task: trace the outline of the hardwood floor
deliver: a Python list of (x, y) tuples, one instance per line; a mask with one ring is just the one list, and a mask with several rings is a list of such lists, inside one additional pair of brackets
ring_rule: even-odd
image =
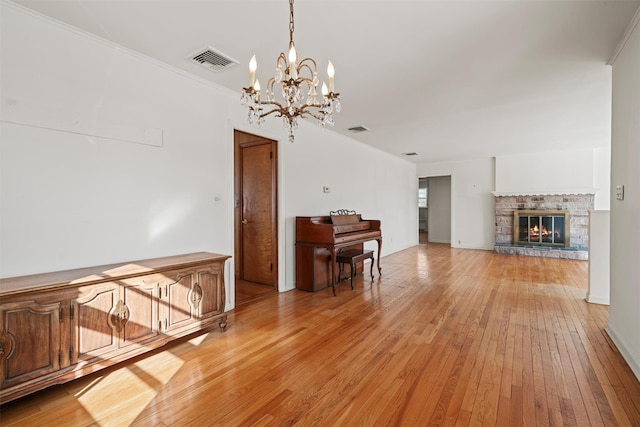
[(316, 293), (297, 291), (269, 295), (239, 307), (229, 315), (229, 328), (224, 334), (215, 330), (103, 372), (23, 398), (2, 407), (1, 425), (142, 425), (165, 426), (315, 425), (498, 426), (640, 426), (640, 384), (604, 332), (608, 307), (585, 303), (588, 262), (499, 255), (486, 251), (451, 249), (447, 245), (423, 244), (383, 258), (383, 278), (358, 275), (354, 292), (344, 281), (333, 298), (330, 288)]
[(236, 279), (235, 284), (235, 298), (236, 306), (240, 306), (270, 294), (274, 294), (277, 292), (274, 287)]

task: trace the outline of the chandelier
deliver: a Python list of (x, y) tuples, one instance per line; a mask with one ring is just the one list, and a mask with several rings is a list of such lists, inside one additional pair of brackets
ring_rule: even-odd
[[(323, 81), (320, 98), (317, 91), (318, 81), (316, 60), (307, 57), (297, 62), (297, 54), (293, 40), (294, 24), (293, 0), (289, 0), (290, 10), (289, 35), (289, 49), (288, 56), (281, 52), (276, 61), (275, 75), (268, 79), (264, 92), (262, 94), (259, 81), (256, 77), (257, 64), (255, 55), (251, 58), (249, 66), (250, 72), (249, 86), (243, 89), (241, 97), (241, 105), (248, 108), (248, 123), (262, 124), (265, 117), (273, 114), (277, 117), (282, 117), (284, 129), (288, 130), (288, 136), (289, 142), (294, 143), (294, 131), (298, 125), (298, 119), (311, 117), (317, 120), (321, 126), (334, 126), (333, 112), (339, 112), (341, 108), (339, 94), (334, 92), (334, 67), (330, 60), (327, 67), (328, 87)], [(279, 85), (281, 89), (281, 97), (276, 98), (274, 87)]]

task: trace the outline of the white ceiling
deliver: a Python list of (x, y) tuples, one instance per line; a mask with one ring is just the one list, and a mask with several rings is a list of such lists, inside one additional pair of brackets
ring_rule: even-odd
[[(414, 151), (419, 155), (405, 158), (416, 162), (449, 160), (582, 147), (600, 147), (610, 144), (610, 67), (606, 65), (640, 3), (618, 0), (528, 1), (432, 1), (298, 0), (295, 4), (295, 41), (299, 56), (317, 59), (321, 81), (326, 77), (325, 65), (330, 58), (336, 66), (336, 91), (341, 93), (343, 111), (336, 116), (336, 131), (396, 155)], [(258, 77), (263, 81), (273, 74), (277, 55), (288, 48), (289, 6), (287, 0), (171, 0), (18, 0), (14, 2), (238, 92), (248, 83), (248, 59), (255, 53), (258, 59)], [(186, 56), (208, 45), (240, 61), (237, 65), (218, 74), (187, 61)], [(353, 135), (345, 129), (361, 124), (372, 131)]]

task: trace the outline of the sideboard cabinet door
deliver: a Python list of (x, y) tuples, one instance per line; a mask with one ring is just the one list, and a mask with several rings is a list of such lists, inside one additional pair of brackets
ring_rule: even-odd
[(194, 295), (194, 276), (192, 270), (175, 271), (166, 274), (167, 282), (165, 295), (164, 312), (164, 332), (168, 333), (185, 327), (189, 327), (194, 321), (196, 314), (194, 307), (191, 301)]
[(153, 339), (159, 335), (159, 289), (160, 285), (164, 279), (162, 275), (151, 275), (138, 278), (126, 280), (120, 291), (120, 299), (124, 305), (124, 312), (127, 317), (125, 321), (122, 322), (123, 326), (120, 335), (120, 348), (151, 339)]
[(72, 329), (73, 343), (72, 363), (76, 363), (86, 361), (103, 356), (108, 353), (117, 350), (119, 337), (118, 332), (109, 320), (111, 311), (117, 304), (119, 293), (119, 284), (111, 282), (107, 282), (102, 284), (83, 287), (78, 288), (78, 297), (72, 301), (74, 316)]
[[(206, 324), (209, 318), (223, 313), (225, 300), (223, 261), (214, 263), (208, 265), (171, 272), (166, 274), (168, 282), (166, 287), (167, 291), (162, 305), (164, 309), (164, 332), (171, 335), (176, 332), (182, 332), (199, 324)], [(224, 330), (227, 323), (222, 319), (219, 326)]]
[(201, 290), (202, 294), (197, 307), (198, 319), (204, 319), (224, 312), (225, 292), (223, 282), (223, 276), (222, 265), (218, 264), (214, 264), (205, 269), (200, 269), (195, 272), (196, 282)]
[(79, 288), (79, 295), (72, 303), (76, 314), (72, 333), (74, 340), (72, 362), (75, 363), (105, 356), (122, 348), (157, 337), (159, 333), (159, 296), (158, 298), (160, 274), (122, 280), (118, 283), (110, 282)]
[(60, 348), (61, 332), (61, 303), (54, 303), (42, 305), (34, 301), (23, 301), (0, 305), (0, 353), (1, 383), (3, 387), (24, 382), (30, 379), (45, 375), (60, 369), (61, 352)]

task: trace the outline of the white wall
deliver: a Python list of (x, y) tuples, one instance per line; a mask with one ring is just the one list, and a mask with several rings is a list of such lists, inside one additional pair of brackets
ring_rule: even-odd
[[(611, 175), (612, 198), (611, 202), (610, 293), (610, 307), (607, 331), (639, 380), (640, 378), (640, 309), (640, 264), (639, 260), (640, 248), (640, 24), (640, 12), (637, 12), (629, 28), (635, 27), (613, 65), (613, 89)], [(619, 185), (624, 185), (624, 200), (616, 200), (614, 188)]]
[[(239, 129), (279, 140), (279, 216), (280, 290), (294, 288), (293, 219), (296, 215), (320, 215), (339, 208), (355, 209), (368, 218), (381, 218), (384, 238), (383, 256), (417, 243), (417, 186), (415, 165), (309, 123), (302, 123), (293, 144), (288, 143), (278, 120), (257, 128), (246, 125), (246, 113), (239, 105), (239, 95), (99, 39), (41, 17), (15, 5), (2, 2), (1, 68), (2, 110), (0, 153), (0, 277), (5, 277), (198, 251), (233, 254), (233, 128)], [(233, 305), (232, 268), (232, 264), (227, 266), (228, 309)], [(329, 194), (322, 193), (322, 186), (332, 187)]]
[(565, 189), (574, 189), (591, 188), (593, 184), (593, 149), (560, 151), (537, 153), (525, 153), (517, 155), (503, 156), (496, 156), (496, 192), (508, 192), (515, 191), (520, 192), (533, 191), (552, 192)]
[[(100, 41), (36, 18), (3, 2), (2, 11), (2, 119), (26, 124), (2, 123), (1, 158), (1, 273), (4, 277), (204, 250), (228, 253), (232, 243), (232, 221), (228, 214), (230, 197), (228, 178), (232, 173), (232, 144), (219, 136), (226, 123), (224, 93)], [(149, 132), (161, 133), (160, 147), (124, 141)], [(117, 139), (96, 138), (92, 133), (107, 133)], [(215, 205), (213, 195), (221, 195), (221, 202)]]
[(494, 163), (492, 158), (454, 162), (424, 163), (417, 166), (417, 177), (430, 177), (451, 175), (451, 207), (452, 211), (451, 240), (452, 247), (461, 248), (484, 249), (493, 249), (495, 241), (494, 221), (495, 216), (494, 187)]
[(609, 199), (610, 147), (606, 146), (598, 149), (567, 150), (538, 153), (530, 153), (496, 157), (496, 192), (517, 192), (521, 193), (530, 192), (537, 194), (554, 194), (575, 191), (587, 191), (595, 193), (594, 202), (595, 208), (601, 210), (609, 210)]
[(591, 303), (608, 305), (610, 300), (610, 211), (589, 211), (589, 252), (588, 291), (586, 295), (586, 300)]
[(600, 148), (594, 150), (594, 168), (593, 187), (597, 190), (594, 199), (594, 210), (608, 210), (610, 209), (611, 163), (611, 146)]

